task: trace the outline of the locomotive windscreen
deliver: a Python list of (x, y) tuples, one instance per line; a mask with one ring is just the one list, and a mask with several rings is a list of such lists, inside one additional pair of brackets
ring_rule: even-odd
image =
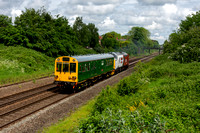
[(63, 61), (69, 61), (69, 58), (65, 57), (63, 57)]

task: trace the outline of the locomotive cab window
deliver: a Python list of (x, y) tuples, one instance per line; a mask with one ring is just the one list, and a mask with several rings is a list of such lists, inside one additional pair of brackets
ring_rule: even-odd
[(69, 64), (67, 63), (63, 63), (63, 72), (69, 72)]
[(76, 63), (70, 63), (70, 72), (76, 72)]
[(57, 62), (56, 70), (57, 72), (61, 72), (62, 63), (61, 62)]

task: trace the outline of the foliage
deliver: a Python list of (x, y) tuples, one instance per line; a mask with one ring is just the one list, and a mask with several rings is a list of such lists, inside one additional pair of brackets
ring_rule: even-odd
[[(156, 58), (148, 64), (139, 63), (136, 68), (136, 71), (130, 76), (121, 81), (117, 86), (118, 87), (110, 88), (110, 87), (102, 92), (95, 104), (92, 112), (90, 116), (85, 120), (81, 121), (80, 125), (77, 132), (167, 132), (171, 131), (180, 132), (200, 132), (200, 112), (199, 108), (200, 96), (200, 75), (199, 77), (200, 69), (200, 63), (194, 62), (186, 64), (182, 64), (176, 61), (173, 61), (167, 57), (170, 55), (166, 55), (162, 55)], [(129, 89), (135, 85), (133, 84), (139, 81), (146, 85), (141, 85), (134, 93), (130, 93)], [(99, 105), (103, 108), (99, 112)], [(128, 88), (126, 91), (122, 89)], [(119, 91), (121, 88), (123, 91)]]
[(12, 23), (12, 19), (7, 16), (3, 15), (0, 15), (0, 27), (3, 28), (4, 26), (4, 28), (11, 25)]
[(111, 48), (109, 47), (114, 48), (118, 48), (120, 44), (121, 43), (117, 40), (121, 38), (121, 35), (113, 31), (108, 33), (106, 33), (105, 36), (104, 34), (101, 42), (103, 47), (104, 47)]
[(108, 106), (112, 106), (110, 107), (115, 106), (117, 106), (119, 102), (119, 100), (118, 95), (114, 94), (111, 90), (110, 92), (110, 86), (107, 86), (106, 90), (104, 90), (99, 94), (101, 95), (97, 98), (94, 108), (94, 112), (97, 112), (102, 113), (107, 107)]
[(141, 46), (150, 46), (150, 42), (152, 41), (149, 41), (150, 33), (148, 30), (142, 27), (132, 27), (132, 28), (128, 33), (129, 37), (130, 36), (133, 43), (137, 45), (136, 46), (140, 47)]
[(138, 55), (142, 53), (144, 54), (145, 53), (145, 49), (154, 48), (158, 48), (160, 47), (158, 41), (154, 40), (151, 40), (150, 37), (150, 32), (146, 29), (142, 27), (132, 27), (130, 31), (129, 30), (128, 35), (123, 36), (122, 39), (123, 37), (126, 41), (121, 42), (120, 44), (121, 48), (119, 48), (119, 51), (124, 51), (128, 53), (130, 55)]
[(133, 78), (126, 78), (120, 81), (120, 82), (117, 87), (117, 91), (120, 96), (131, 95), (129, 94), (135, 93), (141, 88), (145, 86), (148, 82), (148, 78), (143, 77), (143, 78), (139, 76), (141, 75), (135, 75), (135, 77)]
[(200, 41), (199, 37), (200, 25), (199, 23), (200, 19), (200, 12), (196, 12), (196, 14), (192, 14), (192, 15), (187, 17), (186, 20), (182, 20), (180, 24), (179, 25), (180, 27), (176, 33), (176, 31), (169, 36), (169, 41), (165, 41), (164, 46), (164, 53), (173, 53), (172, 58), (181, 62), (187, 62), (196, 61), (200, 61)]
[(98, 30), (95, 26), (94, 24), (90, 23), (87, 25), (84, 23), (83, 22), (82, 17), (77, 17), (73, 25), (73, 30), (74, 30), (77, 37), (80, 45), (85, 47), (88, 46), (94, 48), (98, 43), (99, 33), (98, 35)]
[[(11, 18), (3, 15), (0, 16), (0, 25), (1, 23), (0, 32), (0, 42), (7, 46), (21, 46), (32, 49), (44, 53), (49, 56), (54, 57), (65, 55), (72, 55), (82, 53), (80, 54), (89, 52), (96, 53), (94, 50), (88, 50), (84, 48), (86, 46), (95, 47), (98, 42), (98, 30), (95, 25), (91, 23), (87, 25), (82, 22), (83, 30), (80, 35), (76, 33), (81, 31), (73, 30), (69, 25), (68, 21), (65, 17), (57, 15), (55, 18), (48, 12), (43, 8), (36, 10), (32, 8), (30, 9), (25, 9), (20, 16), (16, 17), (14, 25), (13, 26), (11, 22)], [(79, 40), (81, 42), (79, 45)], [(88, 52), (81, 52), (86, 51)], [(82, 48), (80, 49), (77, 48)]]
[(145, 117), (138, 112), (131, 112), (126, 110), (122, 110), (114, 111), (112, 109), (108, 108), (102, 113), (97, 116), (91, 117), (86, 121), (82, 123), (81, 124), (79, 128), (78, 132), (82, 133), (83, 132), (87, 132), (91, 133), (96, 132), (103, 132), (101, 133), (108, 132), (148, 132), (146, 131), (153, 132), (164, 132), (165, 130), (164, 125), (165, 127), (165, 121), (161, 120), (159, 116), (157, 115), (149, 115), (145, 116)]

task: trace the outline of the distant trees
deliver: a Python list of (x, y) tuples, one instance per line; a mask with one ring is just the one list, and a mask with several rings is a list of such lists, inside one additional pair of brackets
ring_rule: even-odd
[(83, 24), (82, 17), (77, 17), (73, 25), (73, 29), (78, 39), (79, 46), (80, 45), (85, 47), (88, 46), (94, 48), (98, 43), (99, 39), (98, 28), (96, 28), (94, 24), (90, 23), (87, 26), (84, 22)]
[(175, 33), (170, 34), (169, 39), (164, 42), (164, 53), (173, 53), (172, 57), (174, 58), (172, 59), (178, 60), (181, 62), (187, 62), (196, 61), (200, 61), (200, 20), (200, 11), (196, 12), (197, 13), (186, 17), (186, 20), (182, 20), (180, 24), (179, 25), (180, 28), (176, 31), (173, 32)]
[(121, 38), (121, 35), (113, 31), (108, 33), (107, 33), (103, 35), (103, 37), (101, 41), (102, 46), (108, 48), (118, 48), (120, 46), (120, 42), (117, 40)]
[(114, 32), (115, 31), (109, 32), (103, 35), (103, 37), (101, 41), (101, 43), (104, 48), (108, 48), (108, 50), (125, 51), (130, 54), (134, 54), (134, 55), (139, 53), (144, 52), (144, 49), (151, 48), (158, 48), (160, 47), (158, 41), (150, 39), (150, 32), (146, 29), (142, 27), (132, 27), (132, 28), (128, 33), (127, 35), (121, 36), (121, 34)]
[(144, 48), (159, 48), (159, 44), (158, 41), (154, 40), (151, 40), (150, 37), (150, 32), (146, 29), (142, 27), (132, 27), (130, 31), (128, 33), (128, 37), (131, 42), (130, 45), (131, 50), (132, 48), (133, 54), (136, 54), (144, 51)]
[(138, 47), (145, 47), (150, 46), (148, 47), (152, 46), (152, 41), (150, 39), (150, 32), (146, 29), (142, 27), (132, 27), (132, 28), (128, 33), (128, 34), (130, 37), (133, 43)]

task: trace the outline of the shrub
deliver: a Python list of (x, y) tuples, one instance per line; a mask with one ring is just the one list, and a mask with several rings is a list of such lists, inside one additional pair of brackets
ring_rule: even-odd
[(99, 114), (95, 116), (89, 117), (89, 119), (82, 121), (79, 127), (78, 132), (91, 132), (89, 133), (96, 132), (109, 132), (107, 133), (114, 132), (164, 132), (165, 130), (165, 124), (166, 122), (158, 115), (153, 115), (143, 114), (143, 115), (137, 111), (133, 112), (132, 112), (128, 110), (120, 110), (114, 111), (110, 108), (108, 108), (101, 114)]
[(110, 86), (107, 86), (105, 90), (101, 90), (103, 91), (101, 92), (99, 97), (98, 97), (96, 102), (94, 106), (94, 110), (93, 113), (97, 112), (102, 113), (102, 111), (103, 111), (108, 107), (112, 107), (112, 106), (114, 107), (118, 105), (120, 101), (119, 100), (119, 96), (114, 93), (110, 90)]

